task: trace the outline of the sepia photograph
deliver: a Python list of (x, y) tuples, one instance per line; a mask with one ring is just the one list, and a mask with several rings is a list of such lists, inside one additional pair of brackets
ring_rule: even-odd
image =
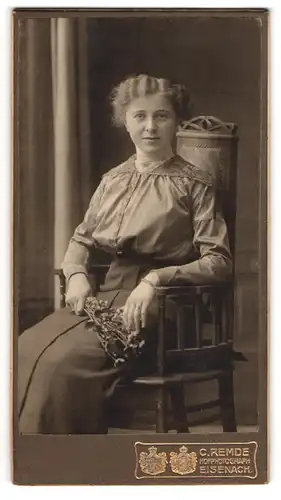
[(21, 484), (263, 484), (267, 479), (267, 194), (268, 10), (256, 9), (14, 9), (13, 16), (13, 336), (13, 411), (14, 483)]

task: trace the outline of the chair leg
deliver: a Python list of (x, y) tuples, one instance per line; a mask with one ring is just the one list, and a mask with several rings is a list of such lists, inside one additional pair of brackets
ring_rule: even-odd
[(167, 417), (167, 397), (166, 388), (164, 387), (160, 387), (157, 391), (157, 398), (156, 402), (157, 406), (156, 409), (156, 432), (159, 433), (163, 433), (168, 432)]
[(232, 369), (223, 373), (218, 379), (219, 389), (220, 406), (222, 422), (223, 432), (237, 432), (236, 420), (235, 411), (234, 394), (233, 379), (233, 371)]
[(185, 401), (184, 388), (183, 384), (176, 387), (170, 387), (169, 391), (170, 395), (174, 420), (177, 432), (180, 433), (189, 433), (190, 431), (188, 425), (187, 417), (185, 407)]

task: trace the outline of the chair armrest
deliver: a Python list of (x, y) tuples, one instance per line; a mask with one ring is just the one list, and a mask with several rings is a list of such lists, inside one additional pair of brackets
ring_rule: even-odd
[(231, 282), (226, 282), (217, 284), (209, 285), (192, 285), (170, 286), (155, 286), (155, 289), (157, 296), (174, 296), (178, 297), (183, 296), (193, 296), (200, 295), (204, 293), (213, 293), (227, 291), (231, 285)]

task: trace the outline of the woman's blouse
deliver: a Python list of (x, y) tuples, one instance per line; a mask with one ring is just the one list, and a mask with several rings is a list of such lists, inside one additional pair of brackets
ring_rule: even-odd
[[(217, 203), (216, 193), (212, 185), (211, 175), (195, 167), (177, 155), (162, 163), (159, 167), (140, 171), (136, 168), (134, 156), (104, 175), (91, 200), (83, 221), (76, 229), (70, 241), (63, 263), (63, 270), (67, 280), (75, 273), (87, 273), (87, 265), (91, 248), (96, 247), (114, 255), (122, 254), (123, 249), (130, 248), (130, 252), (143, 257), (144, 263), (148, 257), (160, 262), (157, 271), (159, 285), (193, 283), (201, 284), (223, 281), (231, 274), (232, 264), (226, 224)], [(164, 265), (167, 261), (173, 265)]]

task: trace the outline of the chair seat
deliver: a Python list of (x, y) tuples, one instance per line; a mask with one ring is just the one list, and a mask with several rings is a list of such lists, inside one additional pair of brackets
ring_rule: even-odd
[(164, 385), (170, 385), (182, 383), (193, 383), (206, 381), (211, 380), (220, 377), (224, 370), (209, 370), (205, 372), (172, 373), (164, 376), (154, 375), (141, 376), (135, 379), (132, 383), (136, 385), (161, 386)]

